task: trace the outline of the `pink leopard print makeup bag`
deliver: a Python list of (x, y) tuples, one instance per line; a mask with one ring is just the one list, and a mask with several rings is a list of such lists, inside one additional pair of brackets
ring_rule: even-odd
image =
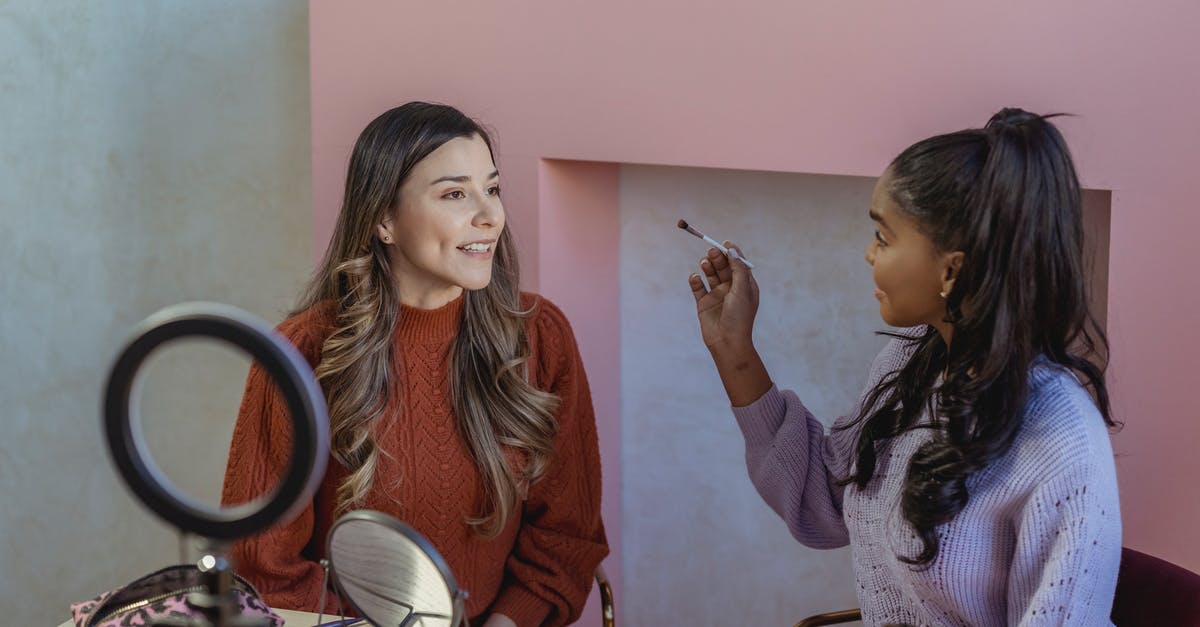
[[(188, 603), (188, 594), (205, 591), (202, 574), (194, 565), (175, 565), (145, 576), (123, 587), (104, 593), (92, 600), (72, 604), (71, 609), (75, 627), (111, 627), (148, 626), (163, 618), (196, 618), (204, 615)], [(238, 613), (243, 616), (267, 618), (271, 627), (283, 627), (284, 621), (267, 606), (250, 583), (236, 574), (233, 576), (232, 589), (237, 601)]]

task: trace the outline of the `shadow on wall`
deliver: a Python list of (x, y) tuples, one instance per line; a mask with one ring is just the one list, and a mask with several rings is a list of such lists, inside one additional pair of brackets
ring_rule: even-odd
[[(176, 537), (131, 498), (111, 467), (100, 433), (100, 392), (110, 361), (137, 321), (163, 306), (186, 300), (214, 300), (237, 305), (272, 321), (279, 321), (311, 268), (310, 158), (307, 4), (278, 0), (250, 5), (229, 1), (191, 5), (63, 5), (23, 1), (0, 4), (0, 62), (8, 69), (0, 80), (0, 203), (0, 263), (10, 270), (0, 280), (1, 321), (0, 389), (7, 437), (0, 439), (0, 561), (17, 566), (0, 571), (0, 613), (8, 624), (51, 625), (68, 618), (68, 605), (179, 559)], [(218, 494), (232, 424), (248, 361), (240, 356), (182, 345), (164, 350), (165, 371), (149, 379), (143, 406), (157, 456), (168, 472), (207, 499)]]

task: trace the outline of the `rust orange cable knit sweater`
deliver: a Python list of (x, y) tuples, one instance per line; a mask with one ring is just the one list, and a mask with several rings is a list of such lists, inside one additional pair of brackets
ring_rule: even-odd
[[(538, 306), (525, 324), (532, 353), (528, 368), (533, 384), (560, 397), (556, 457), (541, 480), (533, 484), (506, 528), (497, 537), (483, 538), (470, 529), (464, 519), (479, 514), (484, 486), (456, 424), (449, 398), (448, 355), (462, 315), (463, 296), (437, 310), (402, 309), (397, 326), (392, 400), (375, 438), (382, 451), (373, 487), (363, 507), (383, 511), (405, 521), (427, 537), (446, 559), (460, 587), (469, 592), (465, 611), (472, 618), (501, 612), (521, 626), (564, 625), (577, 619), (590, 589), (594, 569), (608, 552), (600, 511), (600, 468), (595, 420), (586, 377), (570, 326), (560, 310), (544, 298), (522, 293), (523, 307)], [(325, 540), (333, 521), (336, 489), (347, 473), (333, 458), (313, 502), (296, 519), (236, 544), (232, 551), (238, 572), (254, 583), (273, 607), (315, 611), (320, 597)], [(281, 474), (289, 453), (290, 426), (282, 400), (259, 366), (251, 369), (233, 437), (222, 500), (228, 504), (245, 502), (264, 494)], [(325, 339), (332, 333), (336, 308), (328, 301), (288, 319), (278, 327), (315, 368)]]

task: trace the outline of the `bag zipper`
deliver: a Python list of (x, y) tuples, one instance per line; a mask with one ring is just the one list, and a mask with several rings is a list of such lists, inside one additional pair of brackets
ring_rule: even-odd
[(166, 599), (177, 595), (203, 591), (207, 588), (201, 585), (197, 585), (161, 594), (120, 607), (108, 612), (101, 617), (98, 617), (87, 623), (88, 627), (101, 623), (117, 615)]
[[(103, 616), (98, 615), (85, 623), (84, 627), (92, 627), (115, 616), (176, 595), (207, 591), (207, 586), (199, 584), (156, 595), (152, 597), (128, 604), (107, 612)], [(235, 573), (231, 585), (231, 590), (235, 589), (251, 595), (257, 598), (261, 598), (256, 588), (251, 584)], [(147, 576), (147, 578), (178, 567), (172, 566), (160, 570)]]

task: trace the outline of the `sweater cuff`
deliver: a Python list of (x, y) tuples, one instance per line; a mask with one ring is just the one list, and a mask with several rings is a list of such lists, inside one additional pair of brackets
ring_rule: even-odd
[(786, 399), (776, 386), (772, 385), (770, 389), (758, 399), (748, 405), (739, 407), (732, 407), (733, 414), (746, 440), (748, 445), (766, 445), (773, 441), (775, 436), (786, 417), (787, 407)]
[(518, 583), (512, 583), (504, 588), (490, 609), (491, 613), (503, 614), (513, 620), (518, 627), (536, 627), (542, 624), (552, 611), (553, 605), (549, 602), (537, 596)]

